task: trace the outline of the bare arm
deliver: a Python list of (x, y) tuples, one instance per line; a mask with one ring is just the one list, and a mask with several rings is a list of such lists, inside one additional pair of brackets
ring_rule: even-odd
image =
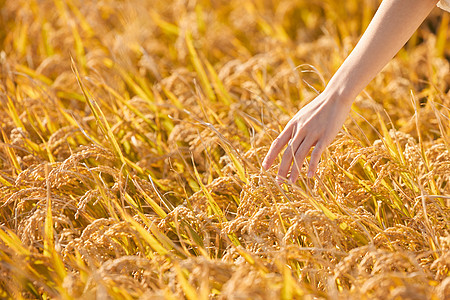
[(272, 165), (284, 146), (289, 145), (283, 154), (278, 173), (279, 180), (287, 177), (288, 172), (292, 165), (291, 175), (289, 179), (293, 184), (298, 178), (301, 166), (310, 149), (314, 146), (309, 166), (308, 177), (312, 177), (316, 171), (319, 160), (322, 153), (335, 137), (345, 120), (355, 98), (392, 58), (406, 42), (420, 25), (439, 0), (384, 0), (375, 15), (362, 37), (354, 49), (331, 79), (324, 91), (295, 115), (272, 144), (263, 162), (263, 168), (267, 169)]
[(381, 70), (393, 57), (408, 40), (438, 2), (437, 0), (385, 0), (382, 3), (367, 29), (354, 49), (330, 81), (328, 87), (339, 90), (338, 86), (342, 86), (342, 92), (348, 92), (351, 98), (356, 97), (364, 88)]

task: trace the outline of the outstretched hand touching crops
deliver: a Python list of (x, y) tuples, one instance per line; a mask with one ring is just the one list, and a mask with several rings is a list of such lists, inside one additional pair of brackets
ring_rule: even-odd
[(310, 149), (314, 146), (309, 165), (308, 177), (312, 177), (316, 170), (322, 152), (335, 137), (348, 115), (352, 102), (368, 83), (373, 79), (408, 40), (439, 0), (385, 0), (381, 4), (371, 23), (354, 49), (331, 79), (324, 92), (298, 112), (272, 144), (263, 162), (262, 167), (267, 170), (274, 162), (277, 156), (286, 145), (279, 168), (277, 177), (280, 183), (287, 177), (290, 168), (291, 170), (289, 180), (292, 184), (297, 180), (303, 163)]
[(283, 154), (277, 177), (279, 182), (288, 177), (289, 168), (291, 169), (289, 180), (292, 184), (297, 180), (303, 163), (311, 148), (314, 147), (309, 164), (308, 177), (313, 177), (316, 170), (322, 153), (337, 134), (345, 120), (351, 107), (352, 101), (325, 91), (300, 110), (288, 123), (284, 129), (280, 134), (273, 142), (263, 162), (263, 168), (267, 170), (274, 162), (277, 156), (287, 143), (287, 147)]

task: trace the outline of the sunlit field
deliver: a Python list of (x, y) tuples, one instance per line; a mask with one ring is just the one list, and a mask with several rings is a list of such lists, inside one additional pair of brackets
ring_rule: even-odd
[(0, 4), (0, 299), (450, 299), (450, 47), (449, 14), (437, 8), (395, 58), (356, 99), (344, 127), (323, 155), (315, 178), (306, 179), (306, 165), (296, 184), (276, 184), (279, 159), (271, 169), (261, 172), (261, 163), (271, 143), (294, 114), (320, 92), (362, 35), (381, 1), (368, 0), (102, 0), (2, 0)]

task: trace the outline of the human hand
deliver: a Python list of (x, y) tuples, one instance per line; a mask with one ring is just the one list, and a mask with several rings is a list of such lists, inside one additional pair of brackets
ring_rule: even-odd
[(263, 161), (262, 166), (265, 170), (269, 169), (284, 146), (287, 144), (287, 147), (283, 154), (277, 175), (278, 183), (287, 178), (288, 170), (292, 167), (289, 179), (290, 183), (295, 183), (299, 175), (301, 167), (310, 149), (314, 147), (310, 157), (308, 177), (313, 177), (315, 173), (322, 153), (335, 137), (341, 128), (350, 110), (353, 98), (339, 96), (325, 91), (308, 104), (299, 111), (288, 123), (284, 129), (273, 142), (266, 156)]
[(279, 182), (286, 178), (289, 170), (292, 167), (289, 179), (291, 183), (295, 182), (299, 175), (300, 169), (309, 151), (314, 146), (309, 165), (308, 177), (312, 177), (316, 170), (321, 154), (337, 134), (345, 120), (349, 111), (353, 100), (398, 51), (406, 42), (434, 7), (438, 1), (409, 0), (406, 6), (405, 1), (387, 0), (382, 2), (369, 26), (354, 49), (331, 79), (325, 91), (298, 112), (288, 123), (283, 131), (273, 142), (263, 162), (262, 167), (267, 170), (272, 165), (284, 146), (288, 145), (282, 157), (277, 177)]

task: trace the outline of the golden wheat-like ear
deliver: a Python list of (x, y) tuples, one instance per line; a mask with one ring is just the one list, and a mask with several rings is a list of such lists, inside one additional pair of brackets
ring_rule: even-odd
[(434, 12), (398, 55), (355, 100), (350, 117), (342, 130), (323, 154), (314, 179), (307, 178), (303, 168), (296, 184), (276, 183), (277, 159), (270, 169), (261, 171), (261, 164), (273, 140), (299, 109), (317, 96), (355, 44), (374, 14), (378, 1), (260, 0), (203, 1), (115, 0), (102, 1), (58, 0), (20, 0), (0, 2), (0, 299), (326, 299), (450, 299), (449, 267), (450, 263), (450, 120), (448, 16)]

